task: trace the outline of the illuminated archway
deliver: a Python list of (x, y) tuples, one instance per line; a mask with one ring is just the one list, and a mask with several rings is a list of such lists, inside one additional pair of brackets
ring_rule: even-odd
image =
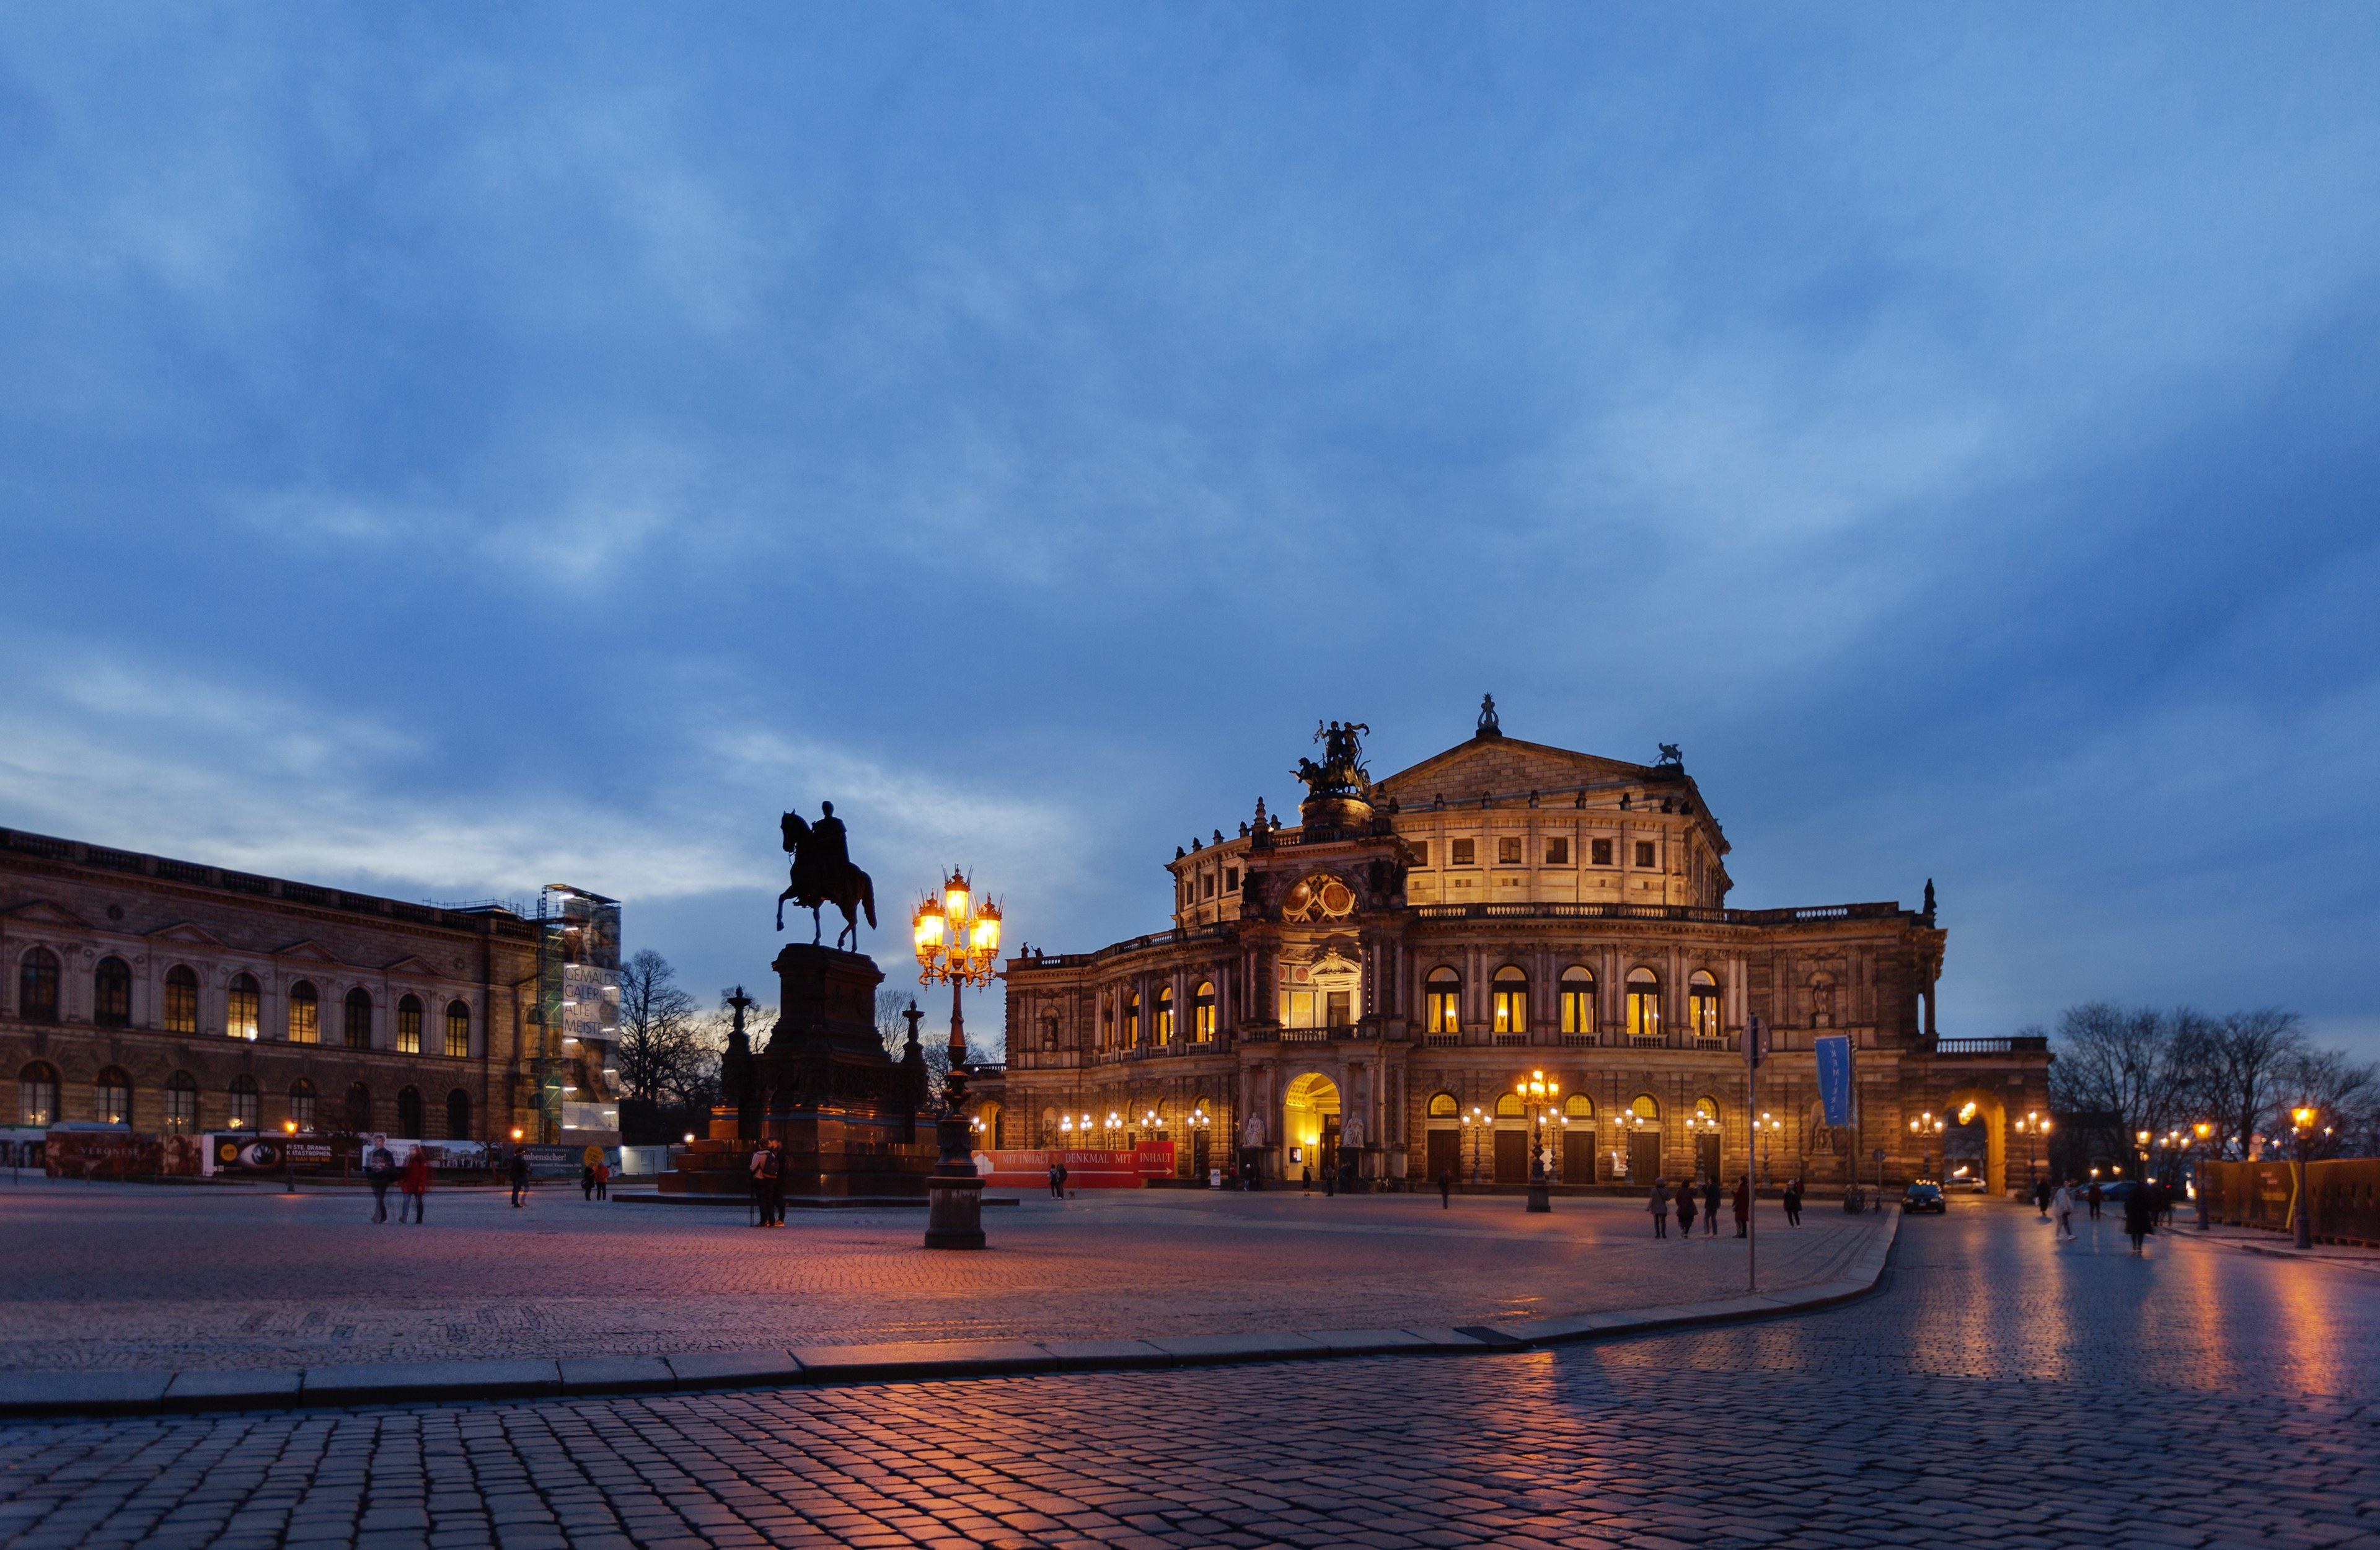
[(1334, 1082), (1319, 1072), (1308, 1072), (1293, 1079), (1284, 1093), (1283, 1177), (1293, 1180), (1300, 1178), (1305, 1168), (1312, 1167), (1318, 1181), (1330, 1160), (1323, 1154), (1326, 1144), (1336, 1144), (1342, 1097)]
[(1981, 1167), (1987, 1193), (1995, 1197), (2004, 1196), (2009, 1184), (2007, 1156), (2009, 1138), (2006, 1109), (2000, 1096), (1981, 1086), (1954, 1089), (1941, 1112), (1949, 1122), (1937, 1145), (1944, 1177), (1953, 1177), (1959, 1166)]

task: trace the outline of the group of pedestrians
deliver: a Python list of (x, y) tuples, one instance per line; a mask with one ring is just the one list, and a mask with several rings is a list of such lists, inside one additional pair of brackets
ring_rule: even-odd
[[(1706, 1180), (1698, 1194), (1692, 1181), (1682, 1181), (1673, 1193), (1666, 1179), (1656, 1179), (1646, 1206), (1657, 1240), (1669, 1238), (1669, 1220), (1674, 1204), (1682, 1237), (1691, 1237), (1698, 1213), (1703, 1222), (1706, 1236), (1717, 1235), (1723, 1196), (1722, 1186), (1715, 1177)], [(1753, 1192), (1748, 1175), (1740, 1176), (1731, 1199), (1737, 1238), (1748, 1237)], [(1782, 1198), (1789, 1224), (1799, 1227), (1803, 1194), (1799, 1178), (1788, 1182)]]
[(400, 1166), (383, 1138), (376, 1137), (365, 1158), (364, 1175), (374, 1197), (374, 1223), (382, 1225), (389, 1220), (385, 1203), (391, 1186), (397, 1187), (400, 1195), (399, 1224), (410, 1219), (417, 1225), (423, 1225), (431, 1176), (428, 1152), (416, 1144)]
[[(2070, 1177), (2054, 1185), (2047, 1180), (2036, 1181), (2034, 1197), (2042, 1218), (2054, 1221), (2054, 1240), (2061, 1244), (2078, 1240), (2072, 1220), (2078, 1211), (2087, 1212), (2088, 1220), (2100, 1220), (2107, 1191), (2095, 1177), (2086, 1184)], [(2162, 1182), (2153, 1179), (2137, 1181), (2123, 1197), (2125, 1229), (2136, 1256), (2143, 1253), (2145, 1241), (2162, 1224), (2169, 1224), (2174, 1207), (2174, 1193)]]
[(1062, 1160), (1052, 1160), (1048, 1170), (1048, 1186), (1050, 1197), (1054, 1199), (1065, 1199), (1065, 1185), (1070, 1172)]
[(608, 1189), (612, 1172), (607, 1160), (594, 1147), (588, 1150), (595, 1156), (582, 1162), (581, 1177), (582, 1197), (589, 1202), (610, 1200)]

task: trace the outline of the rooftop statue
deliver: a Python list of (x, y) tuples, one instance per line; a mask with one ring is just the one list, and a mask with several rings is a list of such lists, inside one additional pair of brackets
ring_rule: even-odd
[(1365, 794), (1370, 788), (1369, 775), (1363, 763), (1359, 734), (1369, 732), (1367, 723), (1342, 723), (1332, 721), (1326, 727), (1318, 724), (1315, 741), (1324, 744), (1324, 757), (1319, 764), (1309, 758), (1300, 758), (1293, 772), (1307, 788), (1310, 798)]
[(1485, 694), (1483, 698), (1476, 727), (1476, 736), (1501, 736), (1499, 715), (1491, 694)]
[(1663, 743), (1658, 745), (1659, 755), (1657, 767), (1677, 769), (1682, 768), (1682, 756), (1679, 745)]
[(844, 824), (834, 817), (832, 802), (823, 802), (820, 820), (810, 825), (796, 811), (783, 814), (781, 823), (783, 847), (790, 858), (789, 885), (778, 900), (777, 928), (782, 932), (783, 907), (788, 902), (812, 909), (814, 924), (813, 945), (818, 945), (822, 931), (821, 906), (831, 902), (838, 906), (846, 923), (837, 935), (838, 949), (849, 938), (853, 951), (858, 947), (857, 920), (863, 910), (869, 927), (877, 926), (870, 876), (850, 863)]

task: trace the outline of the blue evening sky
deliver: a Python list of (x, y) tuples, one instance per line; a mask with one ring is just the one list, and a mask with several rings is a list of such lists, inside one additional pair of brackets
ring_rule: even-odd
[(780, 809), (834, 798), (887, 908), (878, 956), (901, 975), (906, 904), (955, 858), (1008, 898), (1011, 938), (1075, 950), (1161, 926), (1173, 845), (1295, 795), (1287, 769), (1324, 716), (1369, 721), (1376, 775), (1463, 739), (1486, 689), (1514, 735), (1638, 760), (1676, 741), (1729, 832), (1742, 906), (1942, 895), (1945, 1033), (2000, 1034), (2088, 997), (2298, 1007), (2323, 1035), (2380, 1054), (2372, 988), (2379, 845), (2380, 11), (2365, 6), (18, 6), (0, 18), (0, 823), (425, 899), (519, 895), (561, 879), (624, 897), (630, 945), (667, 952), (698, 992), (767, 978)]

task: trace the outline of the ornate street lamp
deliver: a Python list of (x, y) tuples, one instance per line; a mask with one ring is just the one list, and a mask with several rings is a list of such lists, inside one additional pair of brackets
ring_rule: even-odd
[(2307, 1154), (2312, 1136), (2319, 1121), (2319, 1111), (2312, 1106), (2301, 1106), (2291, 1110), (2296, 1146), (2295, 1245), (2298, 1249), (2306, 1250), (2312, 1247), (2310, 1204), (2307, 1198)]
[(1471, 1183), (1475, 1185), (1478, 1181), (1481, 1139), (1488, 1127), (1489, 1117), (1483, 1108), (1475, 1105), (1461, 1118), (1464, 1132), (1469, 1142)]
[(1921, 1136), (1924, 1150), (1921, 1156), (1921, 1164), (1930, 1169), (1933, 1158), (1931, 1138), (1939, 1136), (1945, 1129), (1945, 1120), (1929, 1110), (1922, 1113), (1921, 1117), (1911, 1120), (1908, 1126), (1912, 1132)]
[(2024, 1117), (2015, 1121), (2012, 1128), (2019, 1133), (2026, 1137), (2028, 1144), (2028, 1183), (2036, 1182), (2038, 1174), (2037, 1144), (2040, 1137), (2047, 1134), (2051, 1128), (2051, 1121), (2035, 1111), (2029, 1111)]
[(298, 1130), (298, 1122), (292, 1118), (284, 1120), (285, 1137), (285, 1193), (294, 1194), (294, 1137)]
[(928, 895), (913, 914), (913, 935), (921, 984), (950, 983), (953, 992), (948, 1071), (944, 1085), (944, 1112), (936, 1128), (940, 1156), (929, 1180), (929, 1213), (924, 1244), (930, 1248), (979, 1249), (985, 1245), (979, 1216), (982, 1181), (972, 1162), (972, 1132), (963, 1110), (968, 1072), (961, 993), (968, 986), (984, 986), (997, 978), (1002, 914), (997, 901), (978, 898), (965, 873), (954, 867), (939, 896)]
[(1531, 1163), (1526, 1211), (1532, 1213), (1550, 1212), (1549, 1184), (1545, 1165), (1546, 1121), (1548, 1114), (1559, 1100), (1560, 1084), (1545, 1077), (1542, 1071), (1533, 1071), (1528, 1077), (1518, 1080), (1514, 1089), (1531, 1120)]
[(2209, 1144), (2216, 1127), (2212, 1122), (2202, 1120), (2194, 1123), (2192, 1129), (2195, 1141), (2195, 1165), (2192, 1189), (2196, 1205), (2199, 1229), (2203, 1233), (2210, 1229), (2210, 1207), (2208, 1199), (2206, 1169)]

